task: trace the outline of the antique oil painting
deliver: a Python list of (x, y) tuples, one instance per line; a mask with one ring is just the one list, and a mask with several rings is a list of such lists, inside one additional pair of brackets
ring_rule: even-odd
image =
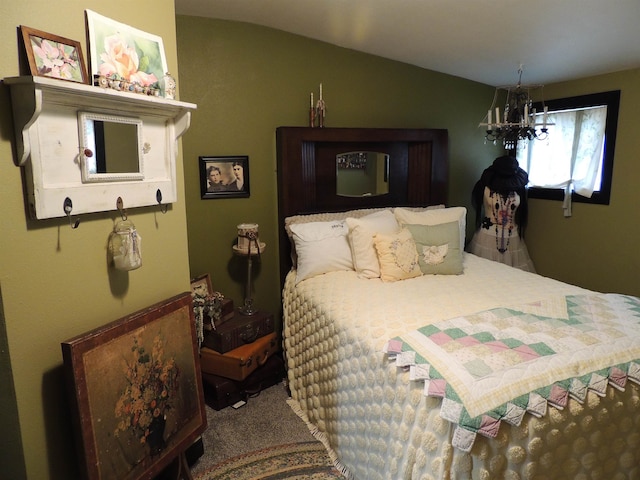
[(63, 352), (74, 404), (77, 408), (78, 437), (84, 454), (81, 469), (88, 479), (133, 479), (145, 475), (155, 475), (184, 452), (205, 428), (206, 421), (190, 294), (186, 293), (62, 344)]

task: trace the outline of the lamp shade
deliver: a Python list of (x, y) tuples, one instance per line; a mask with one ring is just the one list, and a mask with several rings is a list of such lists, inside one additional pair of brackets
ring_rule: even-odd
[(239, 253), (250, 254), (254, 255), (261, 253), (265, 246), (265, 244), (259, 241), (259, 225), (255, 223), (244, 223), (237, 225), (238, 232), (237, 243), (234, 247), (234, 250)]

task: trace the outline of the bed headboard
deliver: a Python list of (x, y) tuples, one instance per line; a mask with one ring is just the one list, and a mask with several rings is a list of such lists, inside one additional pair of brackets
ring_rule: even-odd
[[(277, 151), (278, 205), (280, 272), (282, 282), (291, 265), (289, 240), (284, 227), (285, 218), (294, 215), (324, 212), (337, 212), (355, 209), (391, 206), (423, 206), (447, 202), (448, 162), (448, 132), (444, 129), (333, 128), (280, 127), (276, 131)], [(382, 152), (389, 155), (388, 182), (389, 193), (378, 196), (342, 196), (336, 194), (336, 154), (356, 151)]]

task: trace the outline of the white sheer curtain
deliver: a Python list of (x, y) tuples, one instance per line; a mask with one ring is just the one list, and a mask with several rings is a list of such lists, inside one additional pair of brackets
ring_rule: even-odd
[(534, 140), (525, 145), (519, 145), (517, 154), (519, 162), (529, 175), (529, 186), (548, 188), (564, 188), (563, 208), (565, 217), (571, 216), (571, 192), (590, 198), (600, 185), (600, 180), (605, 131), (607, 106), (590, 108), (552, 113), (548, 115), (547, 121), (556, 125), (549, 126), (549, 135), (547, 140)]

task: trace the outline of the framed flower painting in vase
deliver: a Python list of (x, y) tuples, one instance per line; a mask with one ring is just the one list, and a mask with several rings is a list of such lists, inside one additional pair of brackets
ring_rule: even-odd
[(194, 443), (206, 427), (206, 418), (200, 368), (193, 317), (191, 294), (187, 292), (61, 343), (78, 449), (79, 467), (84, 479), (116, 478), (120, 479), (152, 478), (177, 459), (183, 460), (185, 450)]

